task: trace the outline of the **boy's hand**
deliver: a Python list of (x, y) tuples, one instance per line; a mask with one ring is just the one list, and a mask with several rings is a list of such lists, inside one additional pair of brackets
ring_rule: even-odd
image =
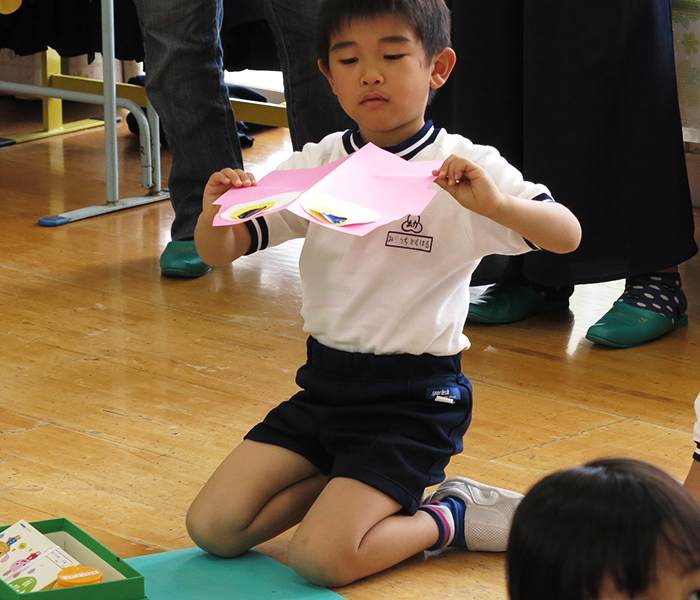
[(555, 202), (539, 202), (502, 193), (488, 173), (479, 163), (453, 154), (446, 159), (440, 169), (432, 172), (437, 177), (436, 183), (451, 194), (464, 207), (490, 219), (520, 234), (526, 239), (543, 249), (558, 253), (572, 252), (578, 247), (581, 237), (581, 228), (578, 221), (568, 208)]
[(438, 177), (436, 183), (451, 194), (462, 206), (481, 215), (488, 216), (498, 210), (504, 200), (504, 196), (499, 190), (489, 175), (479, 163), (456, 155), (450, 155), (439, 169), (432, 172)]
[(257, 185), (255, 177), (251, 174), (239, 169), (226, 168), (211, 175), (205, 187), (203, 195), (203, 210), (199, 216), (195, 230), (195, 243), (201, 259), (211, 266), (222, 266), (230, 263), (248, 251), (251, 243), (251, 237), (245, 224), (236, 223), (226, 227), (213, 227), (213, 221), (219, 210), (219, 206), (213, 204), (223, 193), (232, 188), (248, 187)]
[(257, 185), (255, 178), (252, 174), (239, 169), (226, 168), (211, 175), (205, 187), (203, 195), (203, 212), (213, 214), (218, 213), (219, 207), (213, 204), (223, 193), (232, 188), (248, 187)]

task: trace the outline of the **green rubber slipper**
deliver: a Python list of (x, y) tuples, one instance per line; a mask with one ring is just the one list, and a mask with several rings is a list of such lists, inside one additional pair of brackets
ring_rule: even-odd
[(202, 261), (198, 254), (193, 240), (183, 240), (181, 241), (172, 241), (167, 245), (160, 258), (160, 266), (162, 275), (169, 277), (188, 278), (196, 278), (208, 274), (213, 268)]
[(667, 333), (688, 325), (688, 315), (684, 315), (674, 323), (667, 317), (659, 313), (630, 305), (620, 301), (616, 301), (611, 309), (597, 322), (589, 328), (586, 335), (587, 339), (596, 343), (616, 348), (631, 348), (654, 340)]
[(480, 298), (478, 303), (470, 303), (467, 323), (504, 324), (520, 321), (536, 314), (569, 307), (569, 297), (545, 299), (546, 297), (529, 286), (518, 283), (509, 282), (496, 284), (489, 288)]

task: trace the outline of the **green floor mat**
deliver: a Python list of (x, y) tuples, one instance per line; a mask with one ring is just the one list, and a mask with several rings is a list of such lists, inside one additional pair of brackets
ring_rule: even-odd
[(253, 550), (241, 557), (233, 559), (221, 559), (206, 553), (197, 548), (193, 548), (132, 558), (125, 561), (145, 577), (146, 596), (151, 600), (343, 600), (340, 596), (326, 589), (310, 584), (289, 568), (261, 553)]

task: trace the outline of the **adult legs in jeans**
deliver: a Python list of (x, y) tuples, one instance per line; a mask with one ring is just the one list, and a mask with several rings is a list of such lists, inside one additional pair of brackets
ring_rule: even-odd
[(290, 132), (294, 149), (299, 151), (307, 142), (317, 142), (329, 133), (346, 129), (353, 125), (352, 120), (344, 113), (325, 78), (318, 68), (315, 47), (315, 22), (320, 0), (265, 0), (267, 12), (268, 21), (275, 35), (285, 83), (285, 92)]
[(175, 218), (171, 228), (172, 240), (161, 257), (161, 271), (167, 275), (194, 277), (206, 274), (211, 268), (199, 259), (192, 240), (206, 182), (212, 173), (225, 167), (243, 168), (243, 161), (234, 116), (223, 77), (223, 54), (220, 37), (223, 8), (222, 0), (135, 0), (144, 42), (145, 54), (146, 88), (148, 95), (160, 118), (172, 152), (172, 166), (168, 181)]

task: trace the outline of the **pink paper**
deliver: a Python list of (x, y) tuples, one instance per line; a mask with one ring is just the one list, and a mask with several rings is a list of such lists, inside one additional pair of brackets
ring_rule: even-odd
[[(253, 214), (251, 218), (285, 209), (311, 222), (336, 230), (355, 235), (364, 235), (380, 226), (410, 215), (420, 215), (438, 190), (427, 188), (435, 179), (431, 172), (440, 167), (443, 161), (427, 161), (409, 162), (372, 144), (368, 144), (356, 152), (335, 162), (315, 168), (291, 170), (274, 171), (261, 179), (257, 186), (229, 190), (216, 201), (222, 207), (214, 221), (214, 225), (231, 225), (233, 221), (222, 218), (221, 214), (233, 207), (254, 202), (263, 203), (267, 198), (276, 197), (285, 199), (269, 210), (262, 210)], [(308, 192), (328, 198), (329, 203), (336, 198), (379, 213), (379, 218), (371, 222), (337, 225), (312, 215), (302, 207), (303, 195)]]

